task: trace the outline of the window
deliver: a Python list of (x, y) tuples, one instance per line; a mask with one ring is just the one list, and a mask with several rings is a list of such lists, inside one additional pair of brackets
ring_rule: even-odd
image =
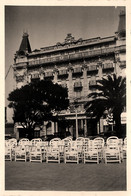
[(81, 96), (81, 92), (82, 91), (79, 90), (75, 91), (75, 96), (76, 98), (80, 98)]

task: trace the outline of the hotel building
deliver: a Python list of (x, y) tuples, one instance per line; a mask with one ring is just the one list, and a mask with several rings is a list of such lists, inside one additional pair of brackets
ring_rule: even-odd
[[(97, 123), (95, 119), (91, 119), (90, 115), (85, 112), (84, 107), (84, 103), (88, 101), (88, 94), (96, 89), (94, 87), (98, 81), (109, 74), (117, 73), (115, 74), (125, 76), (126, 62), (126, 41), (125, 18), (125, 12), (121, 11), (119, 18), (119, 22), (117, 30), (112, 36), (108, 37), (97, 37), (83, 40), (82, 38), (76, 40), (71, 33), (67, 34), (66, 38), (62, 43), (58, 42), (54, 45), (46, 47), (43, 47), (38, 50), (31, 50), (29, 39), (29, 35), (26, 33), (23, 34), (22, 41), (18, 50), (15, 55), (13, 68), (14, 70), (14, 75), (16, 83), (16, 88), (20, 88), (21, 86), (36, 80), (51, 80), (55, 83), (57, 83), (68, 89), (68, 95), (70, 102), (70, 106), (68, 110), (59, 112), (59, 117), (64, 120), (57, 122), (45, 122), (42, 129), (39, 128), (35, 130), (34, 137), (38, 137), (46, 135), (56, 134), (62, 132), (70, 132), (72, 136), (76, 137), (76, 122), (78, 126), (78, 135), (82, 134), (85, 136), (95, 135), (105, 131), (106, 120), (102, 118)], [(18, 123), (15, 127), (15, 130), (17, 139), (23, 137), (21, 127)]]

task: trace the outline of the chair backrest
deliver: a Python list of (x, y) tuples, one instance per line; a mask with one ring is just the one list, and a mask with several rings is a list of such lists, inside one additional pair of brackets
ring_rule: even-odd
[(36, 144), (43, 141), (42, 140), (41, 138), (40, 138), (35, 138), (31, 140), (31, 142), (32, 146), (38, 145)]
[(72, 136), (67, 136), (66, 138), (70, 140), (74, 139), (73, 138)]
[(114, 147), (119, 145), (119, 138), (116, 136), (112, 136), (108, 138), (107, 138), (106, 142), (107, 146), (113, 146), (111, 147), (115, 146)]
[(22, 138), (19, 142), (18, 144), (21, 145), (28, 145), (29, 143), (29, 139), (25, 138)]
[(75, 140), (78, 141), (84, 141), (84, 137), (79, 137)]
[(119, 145), (122, 146), (123, 144), (123, 139), (121, 137), (119, 140)]
[(127, 136), (124, 140), (124, 145), (127, 145)]
[(88, 144), (90, 140), (89, 138), (84, 138), (84, 145), (88, 145)]
[(41, 147), (36, 145), (35, 147), (35, 145), (30, 148), (30, 152), (34, 152), (37, 153), (42, 152), (42, 151)]
[(104, 147), (104, 143), (105, 143), (103, 138), (102, 137), (98, 137), (94, 139), (96, 146), (98, 144), (100, 146)]
[(5, 147), (9, 147), (10, 145), (10, 144), (9, 140), (5, 140)]
[(78, 137), (76, 140), (78, 146), (83, 146), (84, 142), (84, 137)]
[(65, 147), (69, 147), (69, 145), (72, 141), (72, 139), (67, 137), (68, 138), (64, 138), (62, 141), (62, 142), (64, 146)]
[(50, 140), (49, 145), (52, 147), (58, 147), (58, 145), (61, 140), (60, 138), (52, 138), (54, 139)]
[(14, 138), (10, 138), (12, 139), (9, 139), (10, 146), (13, 148), (15, 148), (17, 145), (17, 140)]
[(62, 139), (58, 138), (55, 138), (51, 139), (51, 141), (60, 141)]

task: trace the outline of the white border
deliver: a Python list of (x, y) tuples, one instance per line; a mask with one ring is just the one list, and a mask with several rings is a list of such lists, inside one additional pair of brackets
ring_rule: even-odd
[(4, 173), (5, 175), (4, 168), (4, 150), (2, 153), (2, 150), (4, 146), (4, 113), (5, 113), (4, 109), (5, 103), (4, 101), (5, 97), (4, 98), (5, 92), (5, 81), (4, 83), (5, 69), (4, 67), (5, 63), (5, 59), (4, 61), (5, 56), (4, 47), (5, 49), (4, 42), (5, 38), (4, 34), (4, 6), (7, 5), (32, 5), (37, 6), (41, 5), (56, 6), (126, 6), (126, 21), (127, 37), (126, 35), (127, 41), (127, 55), (126, 59), (127, 63), (127, 93), (128, 97), (127, 102), (127, 127), (128, 133), (127, 131), (128, 143), (128, 157), (130, 157), (131, 142), (128, 141), (130, 141), (131, 133), (131, 117), (129, 113), (130, 111), (131, 105), (130, 96), (131, 92), (130, 89), (131, 83), (130, 79), (131, 67), (131, 17), (131, 1), (129, 0), (75, 0), (36, 0), (38, 1), (32, 0), (2, 0), (0, 3), (0, 27), (1, 31), (0, 42), (0, 52), (1, 58), (0, 63), (1, 61), (0, 74), (0, 87), (1, 91), (0, 100), (0, 112), (1, 116), (0, 121), (0, 151), (1, 149), (0, 156), (0, 195), (13, 195), (11, 196), (18, 195), (41, 195), (45, 194), (50, 195), (50, 194), (65, 195), (96, 195), (94, 196), (103, 195), (115, 195), (119, 194), (119, 196), (127, 195), (131, 195), (131, 182), (130, 178), (131, 174), (131, 159), (128, 158), (127, 167), (128, 168), (127, 173), (127, 190), (129, 191), (109, 192), (57, 192), (35, 191), (34, 193), (31, 191), (4, 191)]

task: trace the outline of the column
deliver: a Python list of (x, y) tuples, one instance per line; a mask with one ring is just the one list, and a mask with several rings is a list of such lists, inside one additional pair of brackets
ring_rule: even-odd
[(83, 67), (83, 79), (84, 77), (83, 86), (84, 96), (87, 96), (88, 94), (88, 89), (89, 91), (88, 87), (87, 74), (87, 66), (85, 64)]
[(68, 72), (69, 86), (69, 95), (68, 93), (70, 99), (71, 96), (72, 98), (73, 96), (73, 90), (72, 77), (72, 68), (70, 63), (69, 67)]
[(27, 74), (27, 68), (24, 68), (24, 73), (23, 71), (24, 77), (24, 81), (23, 82), (25, 86), (28, 82), (28, 74), (27, 76), (28, 72)]
[(54, 70), (53, 76), (54, 74), (54, 80), (53, 78), (54, 83), (57, 83), (58, 75), (58, 69), (56, 67)]
[(99, 79), (101, 79), (103, 75), (102, 66), (102, 62), (99, 58), (99, 62), (97, 63), (98, 69), (98, 73)]
[(52, 133), (54, 136), (55, 130), (55, 123), (53, 122), (51, 122)]
[(120, 58), (118, 50), (116, 53), (115, 51), (115, 65), (114, 72), (117, 74), (115, 75), (120, 75), (121, 70), (120, 67)]
[(84, 124), (83, 119), (79, 121), (81, 121), (81, 129), (85, 128), (84, 127)]
[(104, 121), (103, 123), (103, 118), (101, 118), (100, 121), (100, 127), (99, 125), (100, 129), (100, 133), (104, 132), (103, 131)]
[(84, 123), (84, 137), (87, 137), (88, 136), (87, 125), (87, 120), (85, 118)]
[(14, 128), (14, 132), (16, 136), (16, 139), (19, 140), (19, 129), (17, 127), (17, 123), (15, 123)]
[(32, 82), (31, 81), (31, 75), (29, 73), (28, 78), (28, 83)]
[(59, 123), (55, 122), (55, 132), (58, 133), (58, 124)]
[(40, 136), (46, 136), (47, 134), (46, 127), (47, 123), (43, 122), (43, 126), (41, 132), (40, 131)]
[(44, 80), (44, 71), (42, 67), (41, 66), (40, 73), (40, 80)]
[(97, 123), (97, 134), (101, 133), (100, 132), (100, 126), (98, 121)]

